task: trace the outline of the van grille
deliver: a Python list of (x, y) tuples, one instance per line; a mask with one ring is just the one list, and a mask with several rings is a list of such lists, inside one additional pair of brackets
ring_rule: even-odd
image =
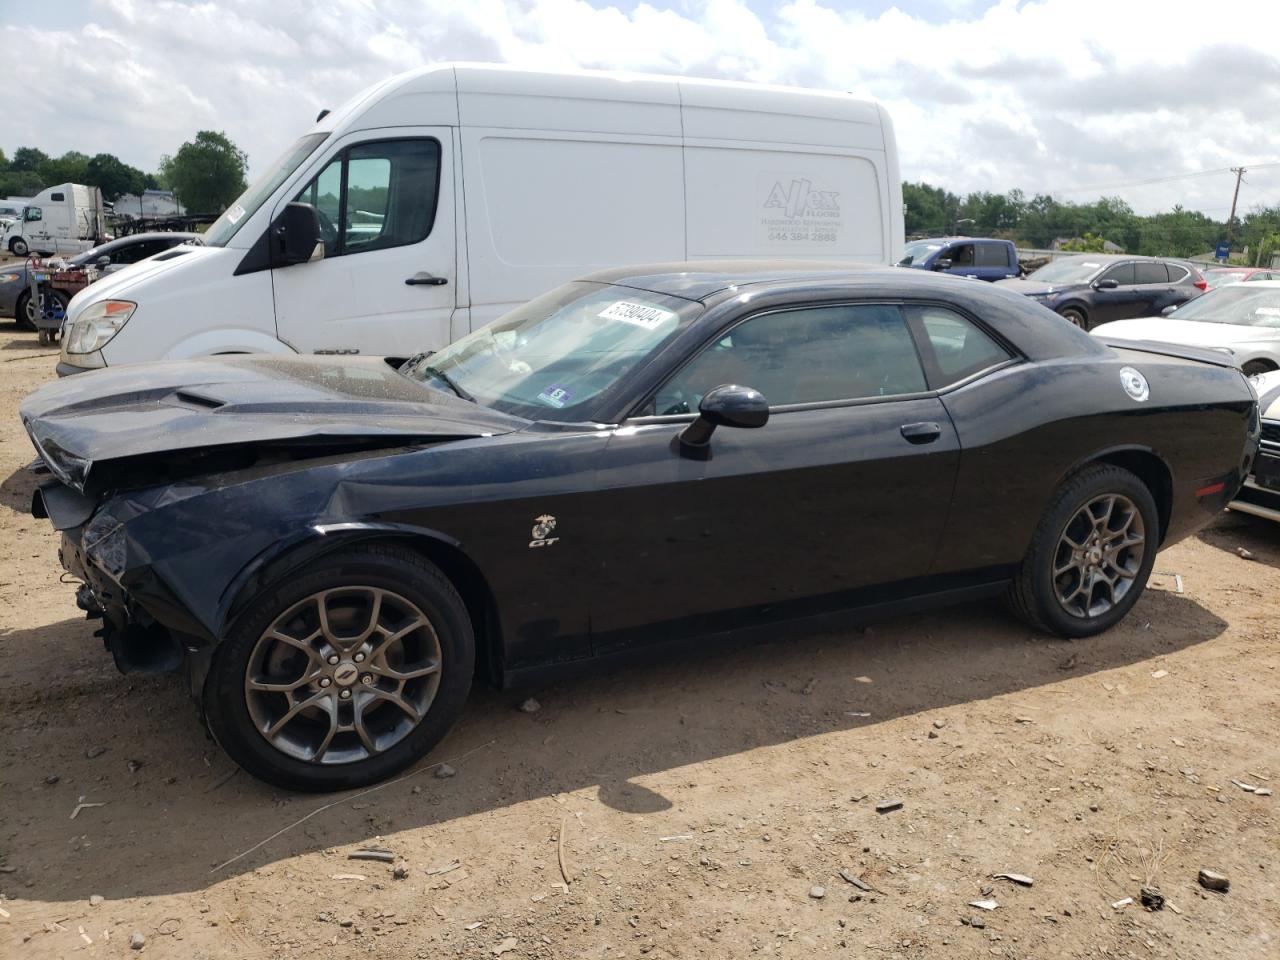
[(1280, 422), (1274, 421), (1263, 421), (1261, 427), (1261, 439), (1266, 442), (1280, 444)]

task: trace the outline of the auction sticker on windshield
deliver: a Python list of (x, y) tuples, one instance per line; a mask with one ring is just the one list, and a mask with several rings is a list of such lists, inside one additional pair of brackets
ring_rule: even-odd
[(616, 301), (597, 314), (600, 318), (616, 320), (652, 331), (675, 318), (677, 314), (659, 308), (627, 301)]
[(566, 388), (559, 385), (552, 385), (537, 395), (537, 399), (542, 402), (557, 409), (562, 409), (570, 400), (573, 394)]

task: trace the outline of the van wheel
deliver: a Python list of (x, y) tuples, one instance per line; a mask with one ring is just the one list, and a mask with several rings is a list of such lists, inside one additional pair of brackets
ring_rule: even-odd
[(288, 578), (255, 598), (215, 652), (203, 698), (208, 727), (226, 752), (252, 775), (283, 788), (308, 791), (341, 790), (364, 786), (395, 774), (425, 755), (451, 729), (470, 690), (475, 658), (472, 624), (460, 596), (440, 570), (416, 553), (398, 546), (376, 544), (347, 549), (308, 565), (306, 575)]
[(1084, 637), (1100, 633), (1119, 622), (1138, 600), (1150, 576), (1159, 542), (1159, 521), (1154, 499), (1142, 481), (1133, 473), (1111, 464), (1092, 464), (1064, 481), (1049, 503), (1007, 596), (1013, 611), (1036, 629), (1066, 637)]
[(29, 251), (29, 247), (23, 239), (15, 237), (10, 242), (9, 247), (10, 251), (14, 256), (21, 257), (26, 257)]

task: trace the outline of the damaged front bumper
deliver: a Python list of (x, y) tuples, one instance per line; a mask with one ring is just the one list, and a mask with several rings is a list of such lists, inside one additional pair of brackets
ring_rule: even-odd
[(95, 503), (55, 479), (39, 485), (34, 494), (30, 513), (38, 519), (48, 519), (62, 535), (58, 557), (65, 571), (79, 583), (76, 592), (76, 604), (90, 620), (102, 620), (102, 625), (95, 635), (101, 638), (121, 672), (178, 672), (197, 647), (188, 648), (181, 635), (158, 621), (146, 608), (138, 604), (117, 577), (122, 569), (117, 561), (122, 560), (121, 525), (109, 516), (95, 516)]

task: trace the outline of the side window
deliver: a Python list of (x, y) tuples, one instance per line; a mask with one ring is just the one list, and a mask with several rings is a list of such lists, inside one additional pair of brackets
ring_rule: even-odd
[(42, 220), (42, 209), (39, 207), (27, 207), (24, 217), (25, 221), (30, 222), (38, 221)]
[(952, 262), (952, 267), (964, 267), (974, 265), (974, 244), (967, 243), (953, 246), (946, 255)]
[(910, 394), (928, 389), (915, 345), (898, 306), (868, 304), (803, 308), (760, 315), (739, 324), (701, 352), (658, 391), (654, 408), (657, 414), (695, 413), (703, 395), (717, 385), (734, 383), (758, 389), (773, 406)]
[(945, 307), (929, 306), (907, 306), (907, 314), (932, 353), (931, 375), (932, 387), (939, 389), (1010, 359), (1009, 352), (969, 319)]
[(1135, 275), (1133, 263), (1123, 263), (1112, 267), (1105, 272), (1099, 279), (1114, 279), (1121, 285), (1130, 285), (1135, 282), (1134, 277)]
[(1190, 270), (1177, 264), (1169, 263), (1165, 264), (1169, 277), (1170, 283), (1179, 283), (1189, 278)]
[(986, 267), (1009, 267), (1008, 247), (1004, 244), (996, 243), (982, 243), (977, 245), (977, 252), (976, 265)]
[(65, 201), (65, 194), (61, 192), (50, 194), (50, 202), (61, 202)]
[(1138, 262), (1135, 266), (1135, 284), (1169, 284), (1169, 272), (1163, 263), (1157, 262)]
[(440, 162), (440, 144), (433, 139), (370, 142), (350, 147), (331, 161), (294, 199), (313, 205), (319, 214), (326, 258), (419, 243), (430, 234), (436, 211)]

